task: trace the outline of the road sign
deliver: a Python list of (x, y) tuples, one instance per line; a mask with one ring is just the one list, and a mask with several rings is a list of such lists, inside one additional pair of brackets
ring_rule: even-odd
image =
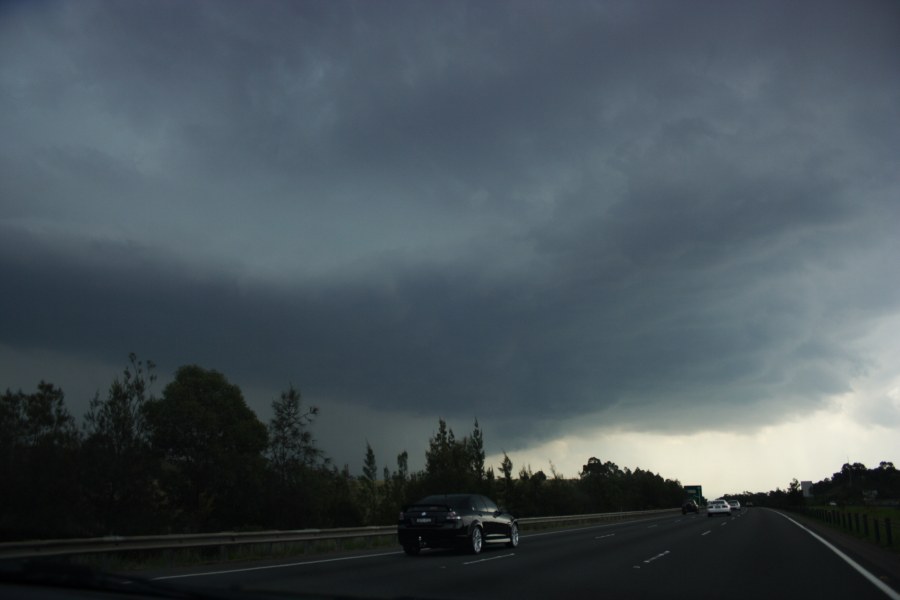
[(702, 486), (698, 485), (689, 485), (683, 487), (687, 496), (699, 502), (702, 497)]

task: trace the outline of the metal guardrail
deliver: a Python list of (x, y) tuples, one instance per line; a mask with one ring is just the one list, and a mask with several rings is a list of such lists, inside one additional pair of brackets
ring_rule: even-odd
[[(291, 531), (227, 532), (208, 534), (189, 534), (175, 535), (86, 538), (28, 541), (0, 543), (0, 558), (15, 558), (96, 554), (155, 550), (166, 551), (210, 547), (226, 548), (243, 545), (268, 545), (330, 541), (340, 542), (349, 539), (361, 539), (396, 535), (397, 525), (348, 528), (293, 530)], [(523, 527), (546, 525), (581, 524), (600, 521), (630, 519), (677, 512), (679, 508), (658, 510), (524, 518), (518, 520)]]
[(547, 517), (520, 518), (518, 521), (521, 525), (531, 525), (556, 524), (570, 522), (574, 524), (598, 521), (613, 520), (621, 520), (679, 512), (681, 508), (674, 508), (672, 509), (661, 509), (642, 511), (630, 511), (607, 513), (601, 513), (581, 515), (570, 515)]

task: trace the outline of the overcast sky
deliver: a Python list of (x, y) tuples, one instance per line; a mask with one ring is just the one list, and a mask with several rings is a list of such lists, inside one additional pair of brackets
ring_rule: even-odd
[(406, 448), (417, 467), (440, 416), (462, 436), (479, 418), (492, 465), (504, 449), (515, 464), (575, 476), (591, 456), (703, 486), (708, 494), (786, 487), (791, 478), (820, 480), (850, 462), (900, 461), (900, 4), (893, 2), (383, 2), (151, 2), (6, 2), (0, 9), (0, 387), (30, 390), (42, 378), (61, 386), (75, 415), (124, 368), (129, 351), (157, 363), (159, 394), (178, 366), (193, 363), (225, 373), (265, 422), (276, 394), (293, 382), (322, 411), (314, 431), (326, 454), (358, 471), (368, 438), (382, 467)]

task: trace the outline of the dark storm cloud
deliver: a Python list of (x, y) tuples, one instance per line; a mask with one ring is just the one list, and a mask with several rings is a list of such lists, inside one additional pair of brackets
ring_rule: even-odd
[[(278, 389), (291, 379), (309, 395), (424, 416), (444, 414), (449, 405), (488, 421), (504, 440), (520, 443), (595, 423), (653, 430), (748, 427), (819, 407), (845, 390), (873, 357), (854, 343), (881, 318), (898, 312), (898, 172), (900, 105), (898, 7), (890, 3), (518, 3), (135, 3), (25, 4), (9, 9), (0, 44), (0, 124), (13, 134), (0, 143), (0, 280), (15, 283), (0, 298), (0, 343), (16, 348), (45, 348), (117, 362), (127, 350), (174, 365), (196, 361), (257, 385)], [(734, 404), (773, 409), (735, 413)]]

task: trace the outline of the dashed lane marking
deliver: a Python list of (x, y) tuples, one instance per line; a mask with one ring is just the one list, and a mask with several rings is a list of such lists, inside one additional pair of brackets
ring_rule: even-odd
[(652, 562), (669, 554), (671, 553), (668, 550), (661, 553), (643, 561), (646, 565)]
[(514, 552), (509, 554), (472, 561), (462, 563), (465, 565), (469, 565), (481, 563), (496, 560), (507, 558), (515, 556)]

